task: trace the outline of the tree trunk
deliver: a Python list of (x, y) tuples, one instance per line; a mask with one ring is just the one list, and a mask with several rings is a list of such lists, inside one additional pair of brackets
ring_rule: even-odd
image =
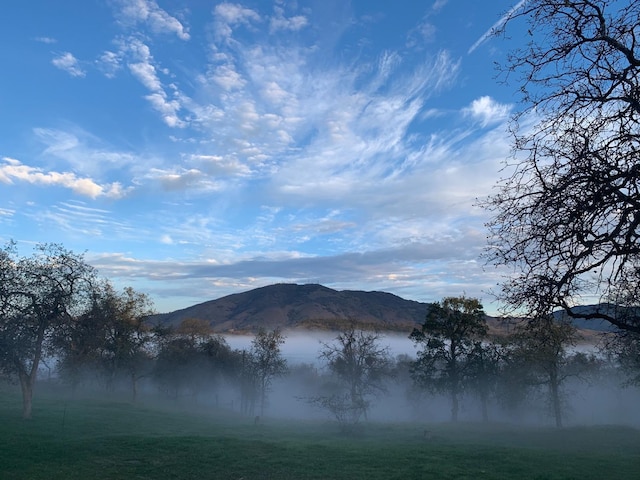
[(137, 394), (138, 392), (137, 387), (137, 383), (138, 379), (135, 373), (131, 373), (132, 391), (132, 400), (134, 404), (137, 400)]
[(457, 422), (458, 420), (459, 402), (457, 389), (452, 389), (452, 393), (451, 400), (452, 398), (451, 418), (452, 422)]
[(23, 372), (20, 372), (19, 377), (21, 387), (23, 402), (23, 419), (31, 419), (32, 415), (32, 406), (33, 386), (33, 382), (29, 375)]
[(488, 410), (488, 402), (487, 393), (486, 391), (482, 391), (480, 395), (482, 414), (483, 422), (488, 423), (489, 419)]
[(550, 391), (553, 410), (554, 415), (555, 419), (556, 427), (560, 428), (563, 426), (562, 421), (562, 417), (561, 404), (559, 390), (559, 384), (556, 375), (552, 375), (550, 381)]
[(31, 419), (32, 415), (32, 400), (34, 387), (40, 362), (42, 355), (42, 346), (44, 341), (45, 331), (44, 322), (38, 327), (36, 346), (31, 367), (27, 369), (23, 364), (18, 365), (18, 372), (23, 398), (23, 419)]

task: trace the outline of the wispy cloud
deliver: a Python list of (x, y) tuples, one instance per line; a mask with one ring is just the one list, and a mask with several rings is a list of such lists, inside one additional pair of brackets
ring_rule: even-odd
[(187, 124), (180, 118), (178, 113), (181, 108), (181, 102), (176, 98), (172, 98), (167, 92), (158, 75), (149, 47), (141, 41), (131, 37), (128, 48), (132, 58), (128, 65), (130, 73), (151, 92), (145, 97), (156, 111), (160, 113), (161, 117), (166, 125), (170, 127), (183, 127)]
[[(90, 250), (116, 252), (90, 257), (101, 273), (136, 285), (153, 295), (172, 294), (195, 301), (279, 281), (318, 282), (338, 288), (389, 290), (416, 298), (464, 292), (474, 296), (494, 281), (475, 260), (485, 244), (484, 213), (474, 206), (475, 198), (489, 192), (510, 146), (503, 127), (511, 109), (477, 84), (461, 109), (460, 96), (450, 91), (468, 71), (451, 44), (437, 45), (439, 29), (452, 24), (440, 16), (454, 4), (437, 0), (416, 8), (417, 18), (393, 17), (387, 37), (374, 30), (373, 19), (381, 28), (386, 9), (363, 2), (359, 18), (348, 2), (338, 1), (330, 8), (320, 2), (192, 2), (178, 10), (175, 3), (158, 0), (108, 0), (115, 11), (118, 29), (108, 43), (91, 45), (92, 61), (80, 62), (70, 53), (59, 54), (57, 67), (77, 76), (90, 76), (82, 87), (94, 88), (95, 100), (118, 101), (99, 109), (100, 119), (76, 117), (32, 129), (34, 135), (24, 148), (6, 147), (9, 156), (0, 161), (0, 181), (8, 195), (25, 190), (34, 204), (4, 205), (0, 217), (5, 223), (26, 216), (43, 231), (75, 233), (72, 238), (91, 236)], [(84, 109), (69, 109), (68, 116), (84, 114)], [(86, 240), (79, 240), (72, 248), (86, 249)], [(94, 68), (113, 81), (88, 73)], [(166, 279), (180, 279), (168, 286)]]
[(432, 8), (432, 10), (435, 12), (439, 12), (448, 2), (448, 0), (437, 0), (433, 3)]
[(190, 35), (187, 27), (175, 17), (162, 10), (154, 0), (118, 0), (114, 3), (120, 8), (119, 15), (123, 22), (129, 24), (145, 24), (155, 33), (165, 33), (174, 34), (179, 38), (183, 40), (190, 40)]
[(285, 17), (284, 9), (276, 6), (274, 9), (274, 14), (270, 19), (270, 32), (273, 33), (282, 30), (296, 31), (300, 30), (308, 25), (308, 18), (302, 15), (297, 15), (289, 17)]
[(218, 39), (229, 39), (232, 34), (234, 26), (243, 24), (247, 25), (253, 22), (259, 22), (262, 20), (259, 14), (254, 10), (242, 6), (238, 4), (224, 2), (219, 4), (214, 8), (215, 22), (215, 32)]
[(521, 0), (514, 6), (496, 22), (492, 26), (492, 27), (483, 34), (469, 49), (467, 53), (470, 54), (486, 41), (493, 35), (500, 30), (503, 25), (519, 10), (526, 4), (528, 0)]
[(40, 37), (35, 37), (34, 40), (38, 42), (48, 44), (52, 44), (57, 43), (57, 40), (55, 38), (44, 36), (38, 36)]
[(78, 59), (75, 58), (74, 55), (69, 52), (65, 52), (55, 57), (52, 61), (52, 64), (56, 67), (68, 73), (74, 77), (85, 77), (86, 73), (80, 66)]
[(67, 130), (37, 127), (32, 130), (36, 140), (44, 146), (42, 153), (43, 158), (55, 158), (58, 164), (62, 161), (75, 172), (90, 176), (102, 176), (111, 171), (125, 172), (129, 167), (139, 167), (144, 168), (146, 162), (144, 157), (128, 152), (110, 148), (98, 138), (79, 128), (71, 128)]

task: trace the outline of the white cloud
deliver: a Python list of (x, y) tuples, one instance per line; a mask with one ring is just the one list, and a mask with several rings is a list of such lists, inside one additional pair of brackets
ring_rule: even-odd
[(503, 104), (497, 102), (489, 96), (483, 96), (471, 102), (471, 105), (463, 110), (464, 114), (472, 117), (480, 121), (483, 127), (493, 124), (501, 122), (508, 118), (511, 110), (511, 106)]
[(151, 64), (147, 62), (140, 62), (138, 63), (131, 63), (128, 65), (131, 72), (145, 87), (152, 91), (157, 91), (162, 90), (162, 84), (157, 76), (155, 67)]
[(439, 12), (448, 2), (448, 0), (436, 0), (432, 6), (432, 10), (436, 12)]
[(252, 22), (261, 22), (261, 17), (257, 12), (251, 9), (235, 4), (225, 2), (217, 5), (214, 9), (214, 14), (216, 18), (216, 23), (215, 28), (216, 36), (220, 39), (227, 39), (231, 37), (232, 33), (232, 27), (239, 24), (249, 24)]
[(112, 198), (119, 198), (124, 195), (124, 191), (118, 184), (112, 184), (100, 185), (89, 178), (77, 177), (73, 172), (59, 172), (51, 171), (47, 172), (37, 168), (28, 166), (23, 164), (17, 160), (5, 157), (4, 164), (0, 164), (0, 182), (7, 184), (12, 184), (16, 181), (21, 182), (25, 182), (36, 185), (54, 186), (58, 186), (70, 189), (75, 193), (82, 196), (86, 196), (94, 199), (100, 196), (106, 196)]
[(220, 19), (230, 24), (245, 23), (251, 21), (260, 21), (260, 17), (258, 13), (253, 10), (241, 6), (241, 5), (223, 2), (217, 5), (214, 10), (216, 16)]
[(159, 112), (163, 121), (170, 127), (175, 128), (181, 128), (186, 126), (186, 122), (179, 117), (178, 113), (182, 107), (178, 98), (169, 98), (161, 81), (157, 74), (157, 70), (153, 63), (153, 59), (149, 47), (145, 44), (135, 38), (130, 44), (129, 48), (133, 55), (138, 61), (129, 63), (128, 66), (133, 76), (139, 80), (151, 93), (145, 96), (155, 110)]
[(180, 102), (176, 100), (169, 100), (163, 90), (146, 96), (145, 97), (151, 104), (155, 110), (162, 114), (160, 115), (167, 126), (174, 128), (180, 128), (186, 125), (184, 121), (180, 119), (177, 113), (181, 108)]
[(191, 162), (196, 163), (205, 171), (210, 175), (217, 176), (248, 176), (251, 172), (250, 168), (246, 165), (240, 162), (237, 158), (229, 157), (223, 157), (216, 155), (205, 155), (193, 154), (190, 158)]
[(187, 28), (176, 18), (168, 14), (165, 10), (161, 9), (155, 1), (151, 0), (118, 0), (121, 7), (120, 14), (125, 21), (129, 23), (146, 23), (154, 33), (172, 33), (177, 35), (181, 40), (189, 40), (190, 36)]
[(65, 52), (56, 57), (52, 60), (52, 64), (56, 67), (68, 73), (72, 76), (77, 77), (84, 77), (86, 73), (79, 65), (78, 60), (69, 52)]
[(100, 57), (97, 61), (98, 68), (109, 78), (114, 78), (116, 74), (122, 67), (122, 59), (121, 53), (117, 53), (110, 51), (105, 51)]
[(219, 191), (224, 188), (224, 183), (196, 168), (190, 168), (179, 167), (168, 169), (154, 168), (147, 173), (146, 178), (159, 183), (164, 190), (170, 192), (192, 192), (197, 193)]
[(212, 76), (212, 80), (225, 90), (229, 90), (241, 88), (247, 83), (238, 72), (234, 68), (232, 65), (219, 65), (215, 70)]
[(41, 37), (37, 37), (33, 40), (40, 42), (40, 43), (51, 44), (57, 43), (57, 41), (55, 38), (43, 36), (39, 36)]
[(282, 30), (296, 31), (300, 30), (308, 25), (308, 19), (302, 15), (298, 15), (290, 17), (285, 17), (283, 8), (278, 7), (274, 7), (275, 15), (270, 18), (270, 32), (273, 33)]

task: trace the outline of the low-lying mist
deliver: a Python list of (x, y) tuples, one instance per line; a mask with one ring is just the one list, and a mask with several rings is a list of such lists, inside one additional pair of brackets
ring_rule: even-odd
[[(211, 371), (210, 366), (177, 358), (176, 363), (166, 365), (162, 371), (149, 371), (140, 377), (135, 386), (135, 401), (144, 404), (157, 404), (182, 410), (227, 412), (231, 415), (240, 414), (260, 422), (277, 418), (340, 421), (334, 412), (316, 400), (337, 392), (337, 382), (320, 354), (323, 348), (335, 340), (337, 333), (325, 332), (312, 333), (288, 332), (279, 350), (287, 363), (287, 374), (273, 378), (265, 392), (264, 410), (258, 398), (247, 398), (241, 372)], [(417, 388), (411, 376), (411, 366), (416, 357), (416, 347), (408, 337), (397, 334), (386, 334), (379, 339), (380, 346), (387, 348), (391, 372), (382, 383), (382, 388), (366, 396), (367, 407), (357, 422), (418, 422), (427, 425), (451, 420), (451, 397), (446, 393)], [(568, 378), (562, 385), (562, 412), (565, 426), (610, 424), (640, 427), (640, 388), (623, 386), (624, 379), (611, 365), (606, 365), (587, 377)], [(484, 413), (477, 386), (460, 392), (458, 420), (462, 422), (482, 422), (553, 426), (554, 421), (546, 385), (522, 391), (508, 391), (492, 385)], [(105, 388), (105, 379), (88, 366), (71, 386), (64, 378), (51, 377), (48, 382), (71, 395), (100, 395), (131, 399), (131, 383), (127, 375), (120, 375)], [(226, 335), (225, 340), (234, 352), (250, 351), (254, 336)]]

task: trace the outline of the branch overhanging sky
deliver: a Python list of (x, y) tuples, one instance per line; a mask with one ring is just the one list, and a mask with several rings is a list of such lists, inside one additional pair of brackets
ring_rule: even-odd
[(486, 244), (486, 212), (473, 205), (490, 192), (511, 149), (506, 122), (517, 107), (516, 86), (498, 83), (494, 66), (518, 40), (489, 35), (522, 1), (437, 0), (432, 2), (356, 0), (218, 2), (165, 0), (27, 0), (3, 5), (0, 114), (4, 123), (0, 147), (0, 241), (17, 240), (20, 254), (29, 255), (34, 242), (56, 242), (80, 253), (118, 286), (129, 285), (150, 295), (158, 311), (169, 311), (276, 282), (319, 283), (337, 289), (381, 290), (419, 301), (435, 301), (450, 295), (476, 296), (491, 304), (489, 292), (501, 278), (478, 257)]

